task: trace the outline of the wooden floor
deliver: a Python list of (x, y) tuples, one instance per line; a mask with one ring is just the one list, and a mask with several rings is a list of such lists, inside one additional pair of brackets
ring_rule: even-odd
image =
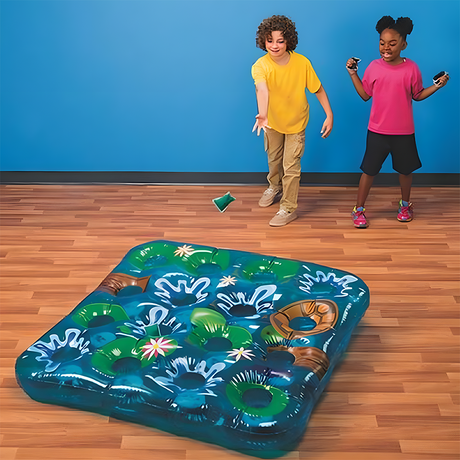
[[(14, 373), (15, 358), (75, 307), (110, 272), (131, 247), (157, 238), (235, 249), (304, 260), (352, 272), (363, 279), (371, 290), (371, 306), (354, 334), (344, 361), (339, 365), (313, 413), (300, 446), (282, 458), (317, 460), (459, 460), (460, 314), (460, 201), (458, 188), (414, 188), (412, 197), (416, 215), (412, 223), (400, 223), (395, 219), (399, 194), (396, 188), (373, 188), (367, 205), (371, 226), (364, 230), (354, 229), (349, 215), (356, 195), (356, 188), (301, 187), (299, 199), (300, 218), (282, 229), (267, 226), (277, 207), (261, 208), (257, 205), (263, 186), (43, 185), (3, 185), (1, 190), (1, 258), (0, 459), (58, 460), (247, 459), (251, 457), (214, 446), (88, 412), (41, 404), (30, 399), (17, 385)], [(210, 200), (230, 191), (236, 200), (221, 214)]]

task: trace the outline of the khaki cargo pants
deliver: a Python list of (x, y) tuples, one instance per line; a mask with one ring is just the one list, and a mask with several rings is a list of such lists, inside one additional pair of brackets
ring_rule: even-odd
[(288, 212), (292, 212), (296, 210), (301, 173), (301, 161), (305, 148), (305, 131), (294, 134), (283, 134), (271, 129), (267, 129), (264, 133), (264, 141), (266, 153), (267, 151), (269, 172), (267, 177), (270, 188), (277, 190), (283, 189), (283, 195), (280, 202), (280, 208)]

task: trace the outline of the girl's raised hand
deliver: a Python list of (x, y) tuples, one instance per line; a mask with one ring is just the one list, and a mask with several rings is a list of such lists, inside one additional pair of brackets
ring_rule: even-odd
[(449, 75), (447, 74), (446, 74), (439, 78), (435, 84), (436, 87), (440, 88), (444, 87), (447, 83), (449, 79)]
[(346, 66), (347, 70), (350, 75), (356, 74), (358, 69), (357, 62), (356, 58), (351, 58), (347, 60)]

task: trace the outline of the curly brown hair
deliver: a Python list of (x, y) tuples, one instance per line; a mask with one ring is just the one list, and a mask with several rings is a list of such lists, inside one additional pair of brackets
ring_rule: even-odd
[(267, 39), (271, 37), (273, 31), (277, 31), (281, 32), (286, 42), (286, 50), (289, 52), (295, 50), (298, 43), (298, 35), (295, 27), (295, 23), (285, 16), (281, 15), (275, 15), (268, 18), (264, 19), (258, 28), (256, 36), (256, 46), (267, 52), (265, 44)]

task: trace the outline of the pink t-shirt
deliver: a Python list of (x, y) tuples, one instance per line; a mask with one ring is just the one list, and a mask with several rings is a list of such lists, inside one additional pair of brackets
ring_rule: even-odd
[(369, 130), (380, 134), (393, 135), (409, 135), (415, 133), (412, 106), (412, 99), (418, 95), (423, 89), (421, 73), (417, 65), (409, 59), (405, 58), (404, 62), (395, 66), (388, 63), (381, 59), (372, 61), (365, 71), (362, 82), (365, 92), (373, 98), (368, 128)]

